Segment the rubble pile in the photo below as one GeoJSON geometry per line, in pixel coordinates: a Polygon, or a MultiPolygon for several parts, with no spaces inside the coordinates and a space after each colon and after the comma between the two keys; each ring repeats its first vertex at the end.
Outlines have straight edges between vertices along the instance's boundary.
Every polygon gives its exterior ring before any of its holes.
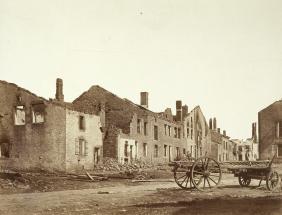
{"type": "Polygon", "coordinates": [[[127,176],[128,178],[143,179],[152,178],[153,176],[148,172],[152,172],[155,170],[165,170],[169,169],[167,165],[163,165],[161,164],[155,165],[150,162],[146,162],[141,160],[134,160],[134,161],[130,163],[126,163],[122,164],[117,161],[116,159],[110,158],[104,158],[102,162],[100,164],[96,165],[94,171],[99,172],[117,172],[122,176],[127,176]]]}

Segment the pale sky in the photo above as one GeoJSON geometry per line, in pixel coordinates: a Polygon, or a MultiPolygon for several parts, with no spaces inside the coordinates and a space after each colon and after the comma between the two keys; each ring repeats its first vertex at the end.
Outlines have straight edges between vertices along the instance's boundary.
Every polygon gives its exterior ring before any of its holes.
{"type": "Polygon", "coordinates": [[[53,98],[55,94],[55,79],[59,77],[64,79],[64,93],[66,101],[71,101],[94,85],[99,85],[123,98],[127,98],[136,103],[140,102],[139,91],[149,91],[149,106],[151,110],[159,112],[170,106],[175,113],[175,101],[180,99],[189,106],[190,110],[200,104],[207,120],[211,117],[217,117],[218,126],[233,138],[245,139],[251,136],[251,123],[257,121],[257,112],[282,97],[282,0],[276,0],[109,0],[24,0],[0,0],[0,79],[14,83],[46,98],[53,98]]]}

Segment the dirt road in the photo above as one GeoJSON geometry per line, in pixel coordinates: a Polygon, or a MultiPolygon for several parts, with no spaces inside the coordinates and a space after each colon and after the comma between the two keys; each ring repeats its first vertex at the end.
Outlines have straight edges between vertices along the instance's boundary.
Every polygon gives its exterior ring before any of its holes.
{"type": "Polygon", "coordinates": [[[174,182],[161,182],[133,183],[130,185],[123,185],[119,183],[115,183],[110,186],[95,189],[73,190],[38,193],[31,193],[0,195],[0,214],[21,214],[45,214],[49,215],[54,214],[81,214],[85,215],[92,214],[276,214],[282,214],[282,192],[268,192],[265,187],[258,188],[254,186],[249,188],[240,188],[235,178],[225,176],[225,179],[220,187],[213,191],[206,193],[195,191],[186,191],[178,188],[174,182]]]}

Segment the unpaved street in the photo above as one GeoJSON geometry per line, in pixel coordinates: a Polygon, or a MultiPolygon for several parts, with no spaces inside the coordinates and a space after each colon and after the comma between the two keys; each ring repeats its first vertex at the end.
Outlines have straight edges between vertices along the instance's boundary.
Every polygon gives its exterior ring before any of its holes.
{"type": "MultiPolygon", "coordinates": [[[[229,175],[225,175],[221,186],[217,189],[208,193],[204,193],[193,190],[186,191],[178,188],[174,182],[155,182],[133,183],[129,185],[118,183],[114,183],[110,186],[93,189],[73,190],[38,193],[6,194],[0,196],[0,214],[81,214],[85,215],[92,214],[208,214],[282,214],[282,196],[281,192],[268,192],[264,186],[259,188],[254,186],[246,188],[239,187],[237,180],[229,175]]],[[[258,184],[256,182],[251,185],[258,184]]]]}

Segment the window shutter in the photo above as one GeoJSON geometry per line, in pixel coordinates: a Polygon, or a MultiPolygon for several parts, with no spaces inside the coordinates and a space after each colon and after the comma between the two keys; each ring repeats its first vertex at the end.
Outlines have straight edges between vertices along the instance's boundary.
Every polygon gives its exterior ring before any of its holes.
{"type": "Polygon", "coordinates": [[[77,137],[75,140],[75,155],[79,155],[79,140],[77,137]]]}
{"type": "Polygon", "coordinates": [[[85,156],[89,155],[88,154],[88,150],[89,152],[88,147],[88,143],[89,142],[85,141],[85,156]]]}

